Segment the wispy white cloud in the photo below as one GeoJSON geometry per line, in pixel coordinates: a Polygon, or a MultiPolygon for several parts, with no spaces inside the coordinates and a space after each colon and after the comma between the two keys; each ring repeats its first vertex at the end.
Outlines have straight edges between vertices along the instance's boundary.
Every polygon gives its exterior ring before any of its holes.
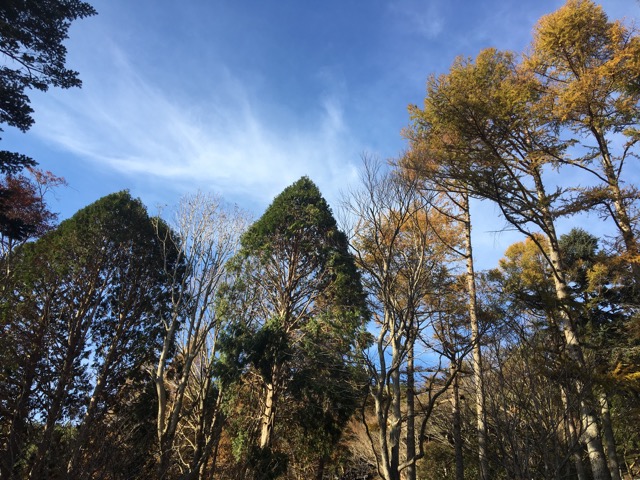
{"type": "Polygon", "coordinates": [[[434,0],[430,1],[418,0],[395,0],[389,4],[389,10],[406,32],[419,35],[431,39],[437,37],[443,32],[445,24],[445,20],[443,15],[440,10],[440,1],[434,0]]]}
{"type": "MultiPolygon", "coordinates": [[[[341,96],[332,94],[330,85],[325,95],[310,103],[304,116],[308,122],[274,120],[268,105],[256,100],[257,94],[253,92],[232,72],[223,68],[215,73],[210,94],[204,93],[196,100],[186,100],[180,91],[166,91],[141,75],[121,51],[112,45],[107,64],[99,70],[110,72],[106,75],[84,75],[84,89],[40,99],[37,127],[33,132],[58,148],[109,167],[127,176],[147,176],[170,181],[175,188],[194,188],[214,189],[224,194],[249,194],[255,201],[266,202],[282,188],[302,175],[308,175],[333,197],[345,181],[354,176],[353,162],[358,162],[358,148],[345,121],[341,96]]],[[[287,117],[298,120],[302,116],[293,111],[287,117]]]]}

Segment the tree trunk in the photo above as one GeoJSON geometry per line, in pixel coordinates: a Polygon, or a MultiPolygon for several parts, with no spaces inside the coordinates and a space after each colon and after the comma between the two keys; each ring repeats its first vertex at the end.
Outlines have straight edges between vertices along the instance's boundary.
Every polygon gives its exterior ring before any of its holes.
{"type": "Polygon", "coordinates": [[[265,395],[264,406],[261,419],[261,426],[260,447],[263,448],[268,447],[271,443],[275,415],[274,402],[274,387],[273,383],[267,383],[265,386],[265,395]]]}
{"type": "Polygon", "coordinates": [[[613,202],[614,210],[613,214],[614,222],[621,234],[632,270],[634,278],[635,286],[634,292],[637,294],[640,287],[640,253],[638,247],[638,243],[625,201],[610,153],[607,141],[603,132],[594,126],[591,130],[598,143],[598,147],[601,155],[601,165],[607,181],[607,187],[610,195],[613,202]]]}
{"type": "Polygon", "coordinates": [[[399,471],[400,461],[399,455],[400,451],[401,421],[401,398],[400,375],[402,344],[395,327],[393,315],[385,311],[385,322],[390,328],[388,333],[392,343],[391,365],[387,372],[383,345],[385,341],[383,337],[379,337],[378,349],[381,362],[381,382],[376,387],[376,410],[379,426],[378,436],[380,457],[378,463],[379,475],[385,480],[401,480],[399,471]]]}
{"type": "Polygon", "coordinates": [[[574,415],[570,408],[567,392],[565,387],[561,385],[560,390],[561,398],[565,414],[564,421],[565,434],[567,443],[571,450],[572,451],[571,456],[572,457],[578,480],[587,480],[587,478],[582,459],[581,448],[577,435],[574,423],[574,415]]]}
{"type": "Polygon", "coordinates": [[[399,469],[400,463],[400,445],[402,418],[401,405],[401,394],[400,369],[401,365],[399,351],[400,353],[400,338],[394,340],[394,355],[393,369],[391,376],[392,401],[391,410],[391,426],[389,436],[389,440],[391,453],[390,458],[390,480],[400,480],[400,475],[399,469]]]}
{"type": "Polygon", "coordinates": [[[599,394],[599,399],[601,411],[601,416],[603,427],[603,437],[610,471],[612,480],[621,480],[620,472],[620,468],[617,456],[615,441],[611,419],[608,399],[606,394],[604,391],[599,394]]]}
{"type": "MultiPolygon", "coordinates": [[[[558,314],[560,319],[566,347],[569,357],[574,364],[582,369],[586,367],[581,343],[579,341],[569,305],[571,299],[567,284],[553,218],[548,206],[550,201],[545,192],[539,167],[535,167],[530,172],[536,187],[537,198],[547,242],[546,249],[552,273],[556,295],[558,314]]],[[[580,404],[580,418],[582,426],[582,436],[587,447],[592,473],[594,480],[611,480],[611,478],[598,429],[597,417],[590,403],[593,399],[591,388],[577,377],[574,381],[580,404]]]]}
{"type": "MultiPolygon", "coordinates": [[[[379,473],[383,480],[391,480],[388,440],[388,406],[391,401],[387,393],[388,389],[387,384],[390,380],[387,374],[387,359],[385,355],[385,338],[387,333],[394,334],[385,328],[381,328],[378,336],[377,343],[379,365],[372,365],[376,372],[377,381],[374,387],[374,399],[376,415],[379,427],[377,435],[379,456],[375,456],[379,473]]],[[[389,312],[385,308],[383,325],[391,328],[389,312]]],[[[391,359],[392,364],[395,359],[395,357],[391,359]]],[[[364,414],[363,416],[363,422],[365,422],[364,414]]]]}
{"type": "Polygon", "coordinates": [[[46,322],[47,316],[43,315],[41,320],[46,323],[39,325],[36,330],[34,341],[31,352],[27,355],[25,359],[27,363],[24,369],[24,374],[18,397],[15,404],[8,432],[6,445],[0,453],[0,478],[12,478],[16,464],[21,456],[25,441],[27,418],[29,414],[29,403],[33,391],[36,375],[37,364],[41,357],[40,355],[43,351],[43,339],[48,326],[46,322]]]}
{"type": "Polygon", "coordinates": [[[475,388],[476,424],[476,433],[478,445],[478,456],[480,471],[480,480],[489,480],[489,471],[486,450],[486,434],[484,388],[483,382],[482,361],[480,334],[477,312],[477,299],[471,233],[472,228],[468,193],[464,192],[462,196],[462,205],[464,230],[468,293],[470,302],[468,306],[471,330],[471,339],[473,351],[473,373],[475,388]]]}
{"type": "Polygon", "coordinates": [[[261,449],[271,447],[275,422],[277,396],[280,379],[280,366],[275,364],[272,368],[271,379],[264,385],[264,403],[261,416],[261,432],[259,445],[261,449]]]}
{"type": "Polygon", "coordinates": [[[34,460],[29,473],[29,478],[37,480],[46,476],[45,471],[45,461],[51,445],[56,424],[60,416],[65,398],[66,400],[67,385],[71,371],[71,365],[67,366],[68,361],[65,361],[65,366],[61,375],[52,400],[51,406],[46,413],[46,420],[43,431],[42,439],[38,444],[34,460]]]}
{"type": "Polygon", "coordinates": [[[163,346],[156,369],[153,373],[153,379],[155,386],[158,403],[156,421],[156,432],[158,444],[157,461],[158,477],[163,479],[170,465],[171,451],[173,447],[173,436],[171,431],[170,433],[168,418],[170,414],[174,416],[175,407],[171,412],[168,403],[168,398],[166,386],[166,369],[171,347],[174,342],[179,321],[174,305],[174,310],[171,314],[171,320],[169,326],[165,328],[165,336],[163,340],[163,346]]]}
{"type": "Polygon", "coordinates": [[[87,333],[92,321],[92,313],[88,313],[86,309],[81,309],[75,316],[66,340],[66,349],[61,371],[57,379],[57,384],[49,407],[46,413],[46,419],[41,440],[38,444],[34,461],[29,472],[29,479],[42,479],[45,471],[45,461],[50,449],[56,424],[60,417],[65,403],[68,398],[68,391],[74,379],[74,364],[84,349],[87,333]]]}
{"type": "Polygon", "coordinates": [[[412,334],[410,339],[407,340],[407,374],[406,411],[406,461],[408,465],[405,471],[405,480],[416,480],[416,467],[415,460],[416,454],[415,431],[415,398],[414,351],[414,336],[412,334]]]}
{"type": "Polygon", "coordinates": [[[327,458],[324,454],[320,459],[318,463],[318,466],[316,472],[316,480],[323,480],[324,476],[325,466],[327,458]]]}
{"type": "MultiPolygon", "coordinates": [[[[580,414],[584,441],[587,447],[592,473],[594,480],[611,480],[611,478],[598,428],[597,418],[590,402],[592,398],[591,389],[580,379],[575,380],[580,403],[580,414]]],[[[553,277],[556,289],[556,293],[559,304],[559,311],[566,345],[569,356],[576,365],[585,368],[585,363],[581,345],[579,341],[570,315],[566,308],[569,297],[563,273],[558,246],[554,238],[548,236],[549,250],[549,255],[554,271],[553,277]]]]}
{"type": "Polygon", "coordinates": [[[452,386],[453,388],[452,396],[453,418],[453,435],[455,455],[455,474],[456,480],[464,480],[464,467],[462,441],[462,432],[460,404],[458,378],[456,370],[458,369],[452,362],[450,369],[452,375],[455,375],[452,386]]]}
{"type": "Polygon", "coordinates": [[[94,423],[97,412],[98,400],[102,397],[109,371],[114,361],[118,344],[120,339],[120,328],[118,328],[116,336],[114,337],[104,361],[89,402],[87,409],[82,422],[79,427],[74,449],[67,466],[67,474],[68,478],[78,478],[79,474],[78,469],[83,454],[87,448],[86,443],[89,437],[90,430],[94,423]]]}

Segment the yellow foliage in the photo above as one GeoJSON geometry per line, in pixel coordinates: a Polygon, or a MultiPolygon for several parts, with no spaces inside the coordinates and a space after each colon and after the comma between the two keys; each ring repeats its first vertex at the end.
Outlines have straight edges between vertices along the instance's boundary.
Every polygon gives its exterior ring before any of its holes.
{"type": "Polygon", "coordinates": [[[536,289],[541,286],[551,282],[546,260],[544,258],[539,246],[544,244],[544,239],[541,234],[535,234],[538,244],[529,238],[522,242],[514,243],[507,248],[504,258],[499,260],[500,269],[510,272],[512,278],[517,279],[520,286],[526,289],[536,289]]]}
{"type": "Polygon", "coordinates": [[[590,291],[595,291],[603,285],[607,283],[610,274],[610,270],[608,266],[602,263],[596,263],[591,267],[587,273],[587,276],[589,288],[590,291]]]}
{"type": "Polygon", "coordinates": [[[637,370],[640,366],[636,365],[631,365],[625,364],[618,362],[611,373],[613,377],[617,380],[626,384],[631,387],[636,389],[640,389],[640,370],[637,370]]]}
{"type": "Polygon", "coordinates": [[[601,6],[595,4],[590,0],[569,0],[562,8],[541,18],[536,27],[530,54],[521,67],[537,73],[546,89],[544,97],[539,105],[561,122],[575,122],[585,129],[594,127],[605,130],[619,123],[622,118],[630,118],[637,114],[637,104],[640,92],[638,81],[640,77],[640,39],[620,22],[610,22],[601,6]]]}

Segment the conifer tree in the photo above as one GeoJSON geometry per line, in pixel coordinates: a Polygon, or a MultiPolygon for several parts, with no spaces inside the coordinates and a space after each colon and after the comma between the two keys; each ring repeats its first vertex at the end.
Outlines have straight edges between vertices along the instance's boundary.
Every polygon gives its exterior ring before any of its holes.
{"type": "MultiPolygon", "coordinates": [[[[254,292],[252,308],[244,308],[244,330],[236,356],[243,359],[248,373],[257,379],[260,396],[258,437],[252,451],[255,471],[273,468],[271,476],[282,470],[287,458],[279,450],[283,444],[284,429],[292,432],[295,426],[303,427],[314,441],[320,440],[316,450],[323,457],[336,442],[343,427],[356,406],[359,388],[355,381],[354,357],[367,313],[360,278],[348,248],[346,236],[339,229],[328,205],[313,182],[304,176],[278,195],[259,220],[254,223],[242,237],[242,247],[236,260],[236,288],[254,292]],[[280,462],[276,468],[274,458],[280,462]]],[[[318,458],[318,469],[322,469],[323,459],[318,458]]]]}

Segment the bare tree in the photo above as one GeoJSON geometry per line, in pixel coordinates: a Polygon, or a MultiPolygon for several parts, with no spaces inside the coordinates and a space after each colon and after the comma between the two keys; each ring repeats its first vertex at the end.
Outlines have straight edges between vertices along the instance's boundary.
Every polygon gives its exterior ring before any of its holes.
{"type": "Polygon", "coordinates": [[[217,359],[217,343],[224,326],[215,309],[216,296],[226,274],[226,263],[235,253],[239,245],[240,236],[248,224],[247,215],[238,209],[226,206],[220,197],[200,193],[182,198],[172,225],[173,231],[161,237],[167,252],[177,251],[178,258],[165,264],[173,280],[171,316],[163,319],[164,339],[161,355],[152,375],[155,383],[158,402],[157,421],[158,451],[158,471],[160,478],[170,470],[176,470],[185,478],[206,478],[212,456],[216,449],[222,417],[220,408],[224,386],[216,380],[213,370],[217,359]]]}
{"type": "Polygon", "coordinates": [[[431,412],[437,400],[453,382],[462,357],[468,352],[469,342],[460,344],[454,336],[448,301],[452,298],[443,291],[452,282],[447,267],[450,250],[440,239],[456,237],[458,233],[453,223],[430,206],[436,202],[435,194],[425,197],[419,180],[383,171],[381,163],[365,159],[361,189],[352,192],[344,202],[345,214],[353,222],[351,241],[369,298],[375,324],[376,339],[372,348],[363,354],[372,380],[370,390],[376,413],[377,427],[376,438],[369,432],[380,476],[387,480],[397,480],[405,470],[407,478],[416,478],[415,462],[424,456],[425,429],[431,412]],[[406,379],[406,392],[401,386],[406,379]],[[405,446],[402,451],[403,430],[405,446]],[[446,368],[447,359],[452,369],[446,368]]]}

